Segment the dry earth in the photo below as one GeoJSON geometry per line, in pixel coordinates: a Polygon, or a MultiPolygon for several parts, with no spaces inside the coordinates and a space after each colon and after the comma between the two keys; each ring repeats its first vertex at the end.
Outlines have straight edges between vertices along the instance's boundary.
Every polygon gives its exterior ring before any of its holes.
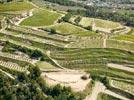
{"type": "Polygon", "coordinates": [[[44,73],[46,72],[42,73],[42,77],[49,83],[47,84],[53,85],[60,84],[64,86],[69,86],[75,91],[83,91],[87,85],[91,80],[92,79],[82,80],[81,77],[86,74],[84,73],[80,72],[82,73],[72,71],[71,73],[71,71],[67,72],[68,71],[61,71],[63,72],[58,72],[44,73]]]}

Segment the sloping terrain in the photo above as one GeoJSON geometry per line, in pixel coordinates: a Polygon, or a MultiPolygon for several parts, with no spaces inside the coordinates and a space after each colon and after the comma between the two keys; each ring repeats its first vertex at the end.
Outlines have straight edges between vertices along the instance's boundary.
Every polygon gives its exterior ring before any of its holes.
{"type": "Polygon", "coordinates": [[[1,25],[0,32],[0,100],[57,100],[123,100],[133,100],[134,96],[134,52],[134,47],[133,28],[128,26],[121,25],[120,23],[104,20],[98,19],[79,16],[70,15],[68,19],[68,14],[59,11],[44,7],[39,7],[35,4],[29,1],[19,2],[13,2],[0,4],[0,21],[1,25]]]}

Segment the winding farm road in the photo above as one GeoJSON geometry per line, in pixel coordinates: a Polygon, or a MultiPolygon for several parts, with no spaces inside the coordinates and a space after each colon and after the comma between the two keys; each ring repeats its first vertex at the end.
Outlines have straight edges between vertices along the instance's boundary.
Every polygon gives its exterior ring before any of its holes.
{"type": "Polygon", "coordinates": [[[88,96],[84,99],[87,100],[97,100],[97,97],[99,93],[104,91],[105,90],[105,86],[101,83],[100,82],[96,82],[95,85],[95,86],[91,94],[91,95],[88,96]]]}
{"type": "Polygon", "coordinates": [[[118,69],[131,72],[134,72],[134,68],[127,67],[123,65],[116,64],[112,63],[108,63],[107,66],[109,67],[118,69]]]}
{"type": "Polygon", "coordinates": [[[106,88],[101,82],[97,82],[96,81],[95,86],[91,94],[92,95],[87,96],[84,100],[97,100],[98,94],[102,92],[103,93],[113,96],[122,100],[131,100],[121,95],[115,93],[107,89],[106,88]]]}

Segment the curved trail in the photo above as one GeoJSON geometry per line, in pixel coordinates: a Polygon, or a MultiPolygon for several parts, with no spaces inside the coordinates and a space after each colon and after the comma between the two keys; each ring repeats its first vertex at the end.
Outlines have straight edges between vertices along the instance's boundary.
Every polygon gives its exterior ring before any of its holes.
{"type": "Polygon", "coordinates": [[[106,88],[101,82],[97,82],[96,81],[95,86],[93,89],[92,94],[87,96],[84,100],[97,100],[98,94],[102,92],[103,93],[113,96],[122,100],[131,100],[121,95],[115,93],[107,89],[106,88]]]}
{"type": "Polygon", "coordinates": [[[95,87],[94,87],[92,92],[91,95],[87,96],[84,100],[97,100],[97,97],[99,93],[104,91],[105,90],[105,86],[101,83],[100,82],[96,82],[95,85],[95,87]]]}
{"type": "Polygon", "coordinates": [[[0,73],[1,72],[5,74],[9,77],[14,80],[15,79],[11,74],[4,71],[0,69],[0,73]]]}

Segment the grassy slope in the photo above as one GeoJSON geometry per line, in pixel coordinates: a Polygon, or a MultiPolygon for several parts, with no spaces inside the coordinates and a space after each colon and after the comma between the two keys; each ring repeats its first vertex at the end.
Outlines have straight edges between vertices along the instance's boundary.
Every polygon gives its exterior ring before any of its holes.
{"type": "Polygon", "coordinates": [[[81,21],[78,23],[84,27],[87,27],[92,25],[93,18],[82,17],[81,21]]]}
{"type": "Polygon", "coordinates": [[[12,3],[0,4],[0,12],[11,11],[19,11],[32,9],[34,7],[30,4],[25,2],[14,2],[12,3]]]}
{"type": "Polygon", "coordinates": [[[44,61],[38,61],[36,64],[39,68],[44,69],[54,69],[56,68],[52,65],[44,61]]]}
{"type": "Polygon", "coordinates": [[[134,74],[119,70],[118,70],[111,68],[109,68],[105,65],[109,62],[110,63],[124,64],[129,65],[129,63],[133,65],[134,58],[133,57],[134,54],[126,51],[114,49],[99,49],[101,48],[95,49],[95,48],[93,49],[69,50],[63,52],[59,52],[51,53],[51,57],[55,59],[63,66],[68,68],[77,69],[87,69],[88,72],[92,74],[104,75],[112,77],[116,77],[129,78],[133,79],[133,75],[134,74]]]}
{"type": "Polygon", "coordinates": [[[95,22],[97,27],[106,28],[110,28],[111,29],[119,27],[121,25],[118,23],[106,20],[99,19],[95,19],[95,22]]]}
{"type": "Polygon", "coordinates": [[[114,86],[126,91],[130,92],[130,93],[134,94],[134,84],[126,82],[115,80],[113,80],[113,82],[114,86]]]}
{"type": "Polygon", "coordinates": [[[25,20],[21,23],[21,25],[34,26],[43,26],[52,25],[61,15],[57,13],[51,12],[47,10],[37,10],[35,11],[33,16],[25,20]]]}
{"type": "Polygon", "coordinates": [[[132,31],[128,33],[131,35],[134,35],[134,27],[132,27],[131,30],[132,31]]]}
{"type": "Polygon", "coordinates": [[[0,15],[0,19],[1,21],[4,17],[5,16],[0,15]]]}
{"type": "Polygon", "coordinates": [[[121,40],[129,41],[134,42],[134,35],[120,35],[116,37],[114,37],[114,39],[121,40]]]}
{"type": "Polygon", "coordinates": [[[57,30],[56,31],[62,34],[67,35],[71,34],[80,35],[94,35],[97,33],[89,31],[77,26],[73,25],[69,23],[59,23],[61,24],[56,24],[58,25],[47,27],[50,28],[57,30]]]}

